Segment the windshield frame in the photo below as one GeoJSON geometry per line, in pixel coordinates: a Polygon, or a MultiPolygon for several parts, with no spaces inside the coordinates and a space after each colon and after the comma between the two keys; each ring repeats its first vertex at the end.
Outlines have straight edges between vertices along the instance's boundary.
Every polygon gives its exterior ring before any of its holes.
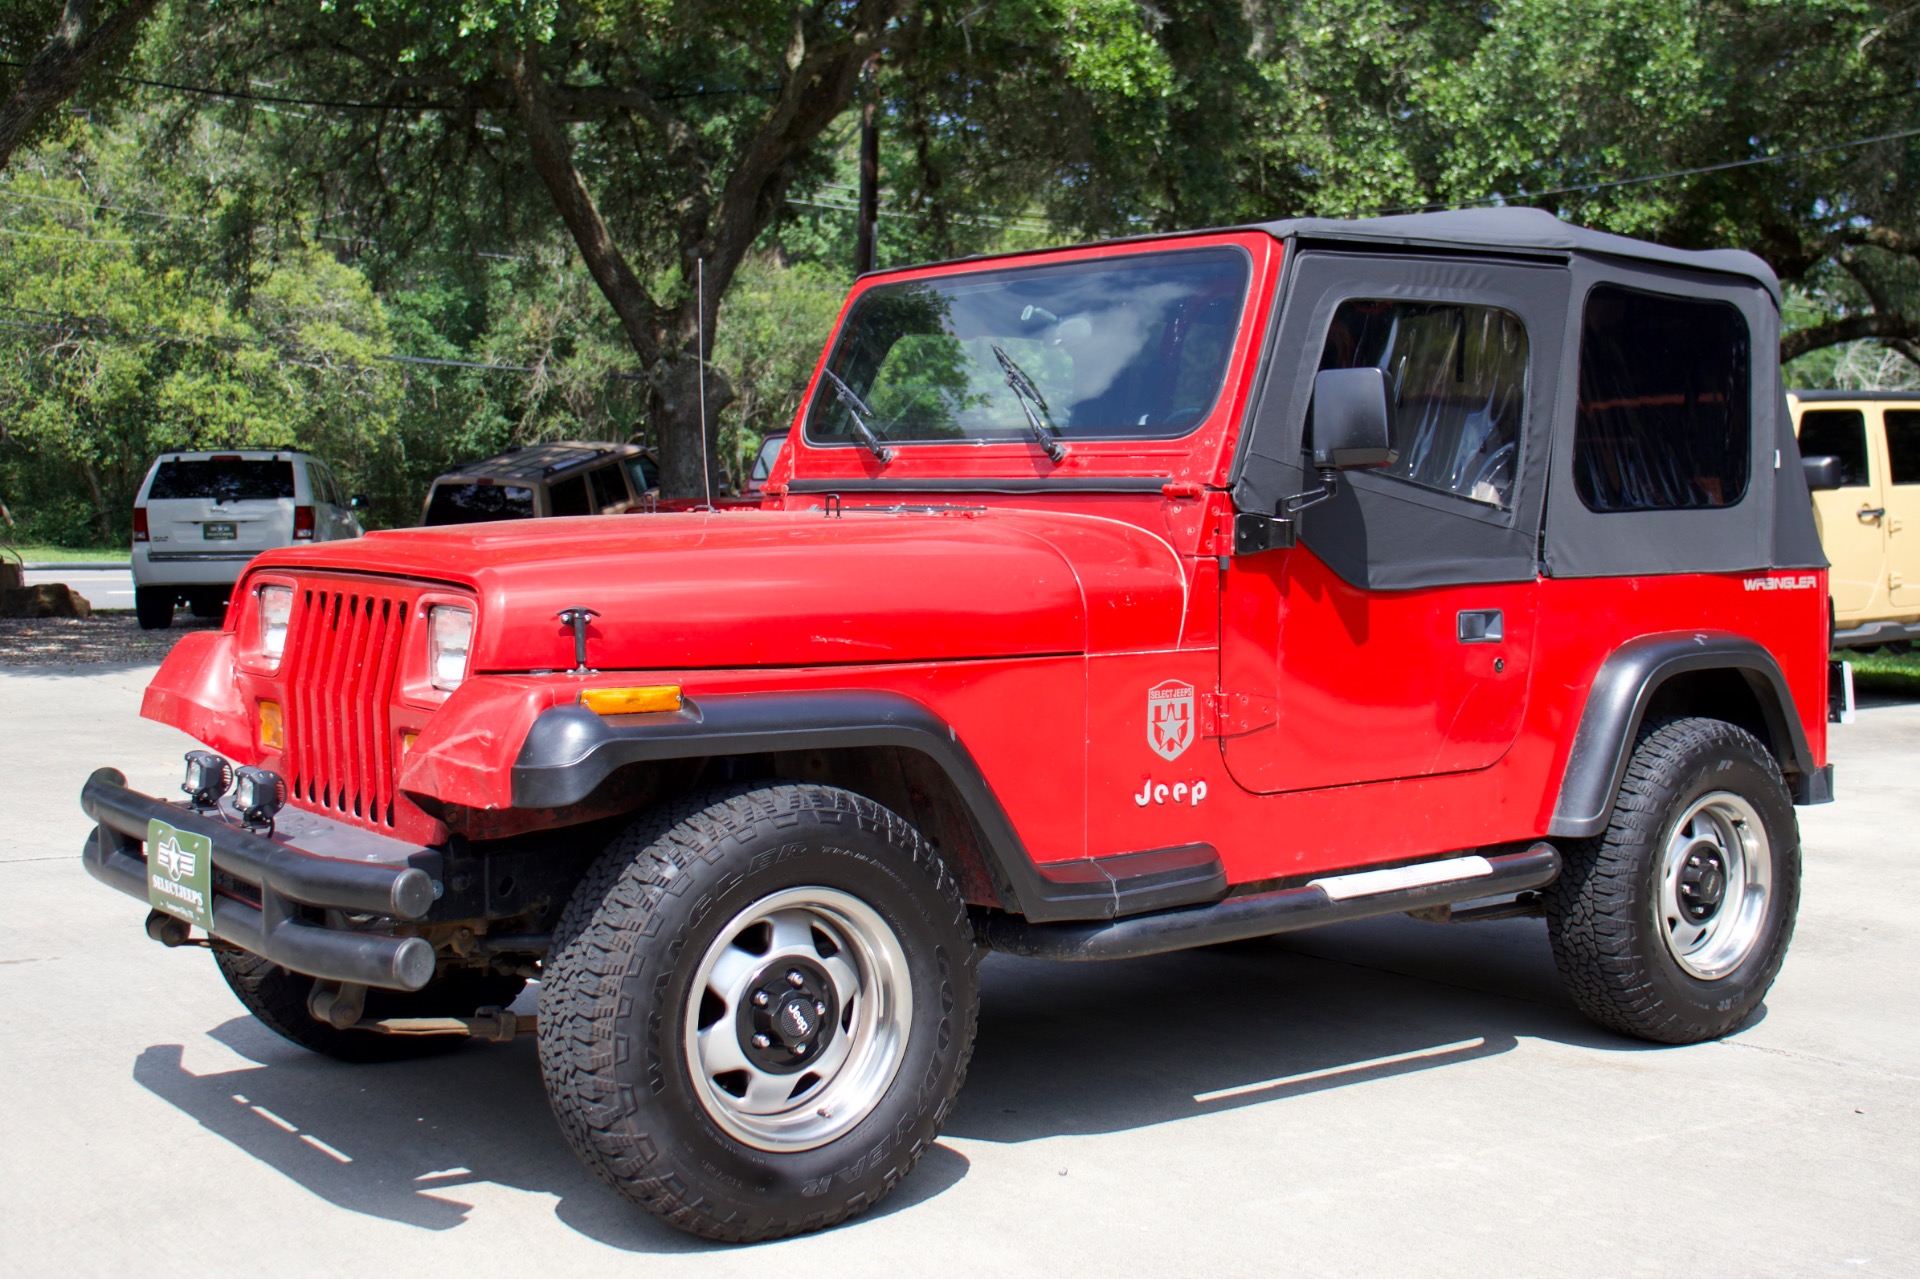
{"type": "MultiPolygon", "coordinates": [[[[1261,262],[1244,242],[1208,237],[1193,242],[1098,246],[939,265],[936,269],[914,268],[880,274],[856,286],[835,326],[833,337],[818,365],[810,392],[798,415],[800,441],[806,448],[823,452],[866,451],[867,445],[855,434],[821,437],[812,429],[823,402],[835,400],[830,377],[847,346],[855,312],[875,288],[919,284],[991,284],[995,279],[1053,269],[1095,266],[1122,269],[1139,261],[1229,251],[1238,257],[1243,271],[1239,302],[1229,326],[1230,336],[1209,401],[1192,421],[1166,430],[1066,430],[1058,438],[1070,447],[1093,446],[1150,448],[1188,440],[1214,423],[1233,386],[1235,369],[1241,358],[1247,324],[1260,294],[1261,262]]],[[[882,436],[885,446],[912,449],[1006,450],[1023,455],[1041,450],[1031,433],[912,438],[882,436]]]]}

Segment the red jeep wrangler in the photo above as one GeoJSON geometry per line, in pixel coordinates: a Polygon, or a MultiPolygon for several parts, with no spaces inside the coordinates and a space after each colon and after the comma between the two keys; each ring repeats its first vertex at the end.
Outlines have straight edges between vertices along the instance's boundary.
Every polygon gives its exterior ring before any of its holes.
{"type": "Polygon", "coordinates": [[[936,1138],[970,1059],[984,950],[1067,961],[1139,956],[1399,911],[1460,920],[1539,914],[1577,1005],[1618,1032],[1678,1044],[1736,1029],[1769,990],[1792,934],[1801,872],[1795,805],[1826,802],[1827,580],[1777,368],[1779,286],[1763,262],[1740,252],[1686,253],[1570,227],[1541,212],[1496,210],[1351,222],[1308,220],[881,272],[857,282],[758,510],[402,531],[261,556],[240,585],[224,631],[186,636],[148,690],[143,713],[195,735],[181,803],[137,794],[104,768],[85,785],[90,872],[152,906],[147,929],[165,944],[203,943],[246,1008],[296,1044],[358,1061],[530,1028],[502,1008],[538,976],[538,1052],[558,1121],[583,1160],[616,1188],[685,1229],[725,1241],[776,1237],[834,1223],[878,1201],[936,1138]]]}

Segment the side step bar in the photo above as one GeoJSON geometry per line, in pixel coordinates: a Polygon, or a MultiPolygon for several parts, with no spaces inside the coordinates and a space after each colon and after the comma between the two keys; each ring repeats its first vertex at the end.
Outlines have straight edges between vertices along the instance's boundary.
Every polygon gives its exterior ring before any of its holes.
{"type": "Polygon", "coordinates": [[[1456,856],[1439,861],[1318,878],[1302,886],[1223,900],[1216,904],[1131,917],[1109,922],[1034,924],[1014,915],[994,914],[986,920],[983,938],[992,949],[1017,955],[1067,961],[1083,961],[1141,957],[1197,946],[1257,938],[1322,925],[1537,889],[1554,881],[1563,865],[1557,849],[1543,841],[1509,854],[1456,856]]]}

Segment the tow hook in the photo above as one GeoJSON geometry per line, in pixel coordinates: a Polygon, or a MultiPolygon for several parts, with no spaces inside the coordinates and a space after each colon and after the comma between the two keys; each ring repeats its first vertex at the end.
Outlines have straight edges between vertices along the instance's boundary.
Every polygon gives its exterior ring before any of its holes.
{"type": "Polygon", "coordinates": [[[317,981],[308,997],[308,1012],[315,1019],[342,1030],[353,1027],[362,1020],[368,987],[361,984],[317,981]]]}

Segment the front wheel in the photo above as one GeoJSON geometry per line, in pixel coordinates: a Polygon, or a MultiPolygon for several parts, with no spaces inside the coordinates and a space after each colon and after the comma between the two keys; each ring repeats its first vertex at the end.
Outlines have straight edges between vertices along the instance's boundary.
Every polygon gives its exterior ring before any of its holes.
{"type": "Polygon", "coordinates": [[[1753,735],[1729,722],[1686,717],[1650,727],[1634,749],[1606,834],[1567,848],[1564,873],[1545,893],[1549,936],[1556,962],[1580,1010],[1605,1026],[1636,1037],[1666,1043],[1690,1043],[1718,1037],[1740,1026],[1762,1001],[1782,964],[1794,927],[1799,894],[1800,854],[1796,815],[1774,759],[1753,735]]]}
{"type": "Polygon", "coordinates": [[[834,1224],[880,1200],[934,1141],[964,1077],[977,1017],[977,950],[958,884],[933,849],[900,817],[860,796],[824,786],[770,785],[718,793],[632,827],[609,847],[567,905],[544,966],[538,1041],[550,1099],[567,1139],[595,1172],[626,1195],[691,1233],[726,1242],[775,1238],[834,1224]]]}

